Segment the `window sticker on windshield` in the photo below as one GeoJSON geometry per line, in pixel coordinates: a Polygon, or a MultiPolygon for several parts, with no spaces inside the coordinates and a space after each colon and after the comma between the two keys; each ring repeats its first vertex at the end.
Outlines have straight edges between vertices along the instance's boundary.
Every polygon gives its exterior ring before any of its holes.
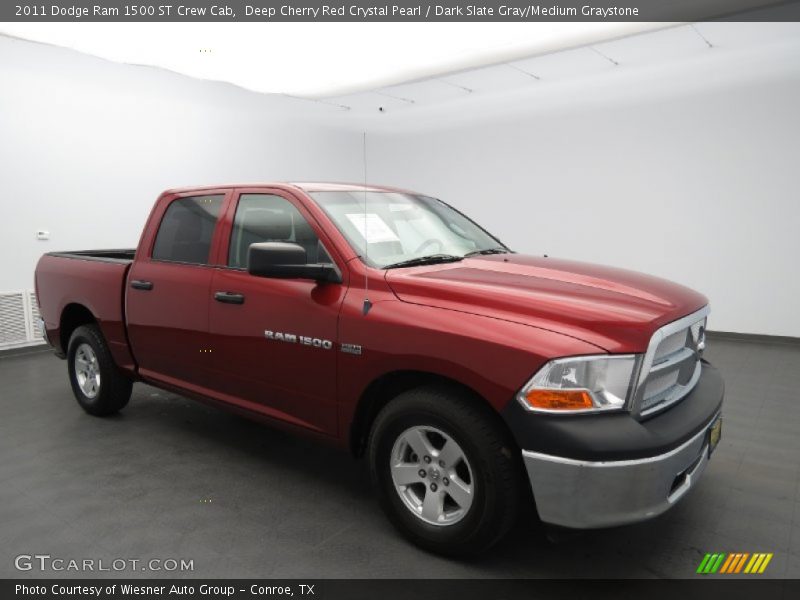
{"type": "Polygon", "coordinates": [[[389,204],[389,210],[392,212],[400,212],[414,210],[415,206],[409,202],[404,204],[389,204]]]}
{"type": "Polygon", "coordinates": [[[357,213],[355,214],[346,214],[346,216],[364,239],[369,243],[375,243],[395,241],[400,241],[398,237],[379,215],[372,213],[357,213]]]}

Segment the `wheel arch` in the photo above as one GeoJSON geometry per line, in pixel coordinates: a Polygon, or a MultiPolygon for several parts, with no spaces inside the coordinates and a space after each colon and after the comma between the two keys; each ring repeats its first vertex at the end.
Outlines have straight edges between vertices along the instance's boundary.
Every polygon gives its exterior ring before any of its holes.
{"type": "Polygon", "coordinates": [[[354,412],[349,433],[349,447],[354,457],[362,457],[365,451],[368,437],[375,419],[381,410],[403,392],[420,387],[436,385],[447,387],[476,405],[481,407],[487,412],[488,418],[494,418],[507,433],[509,441],[515,443],[510,430],[502,418],[487,400],[473,388],[455,379],[437,373],[418,370],[399,370],[385,373],[376,378],[367,386],[359,399],[354,412]]]}
{"type": "Polygon", "coordinates": [[[75,329],[83,325],[90,324],[99,322],[95,316],[85,305],[78,303],[70,303],[63,308],[59,323],[59,341],[62,353],[66,354],[70,338],[75,329]]]}

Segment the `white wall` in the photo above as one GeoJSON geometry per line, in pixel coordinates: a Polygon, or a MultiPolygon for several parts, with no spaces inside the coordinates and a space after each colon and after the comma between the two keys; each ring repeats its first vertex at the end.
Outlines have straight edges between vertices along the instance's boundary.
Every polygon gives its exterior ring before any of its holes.
{"type": "Polygon", "coordinates": [[[800,233],[800,162],[800,45],[728,53],[718,48],[690,61],[639,70],[622,68],[598,78],[534,87],[522,93],[470,99],[427,109],[400,111],[367,120],[371,132],[370,179],[423,191],[458,206],[518,251],[621,266],[662,276],[704,292],[712,302],[711,330],[800,337],[800,233]]]}
{"type": "Polygon", "coordinates": [[[253,94],[227,85],[202,82],[147,68],[117,65],[69,51],[0,37],[0,220],[0,291],[31,288],[34,264],[43,251],[134,246],[154,198],[167,187],[230,181],[362,179],[361,131],[368,130],[369,181],[417,189],[440,197],[464,210],[517,250],[616,265],[667,277],[705,292],[712,301],[711,329],[762,334],[800,336],[798,258],[800,254],[797,150],[800,137],[800,42],[737,50],[716,47],[705,54],[654,66],[615,69],[592,78],[534,83],[527,88],[466,97],[462,100],[385,112],[343,112],[314,103],[253,94]],[[51,230],[48,243],[34,240],[36,229],[51,230]]]}
{"type": "Polygon", "coordinates": [[[155,69],[113,64],[70,51],[0,36],[0,180],[2,187],[0,214],[0,291],[32,288],[34,264],[46,251],[135,246],[145,220],[157,195],[166,188],[199,184],[280,180],[361,179],[361,136],[332,126],[319,105],[278,97],[263,96],[226,85],[198,81],[155,69]],[[34,234],[39,228],[51,231],[50,241],[37,241],[34,234]]]}

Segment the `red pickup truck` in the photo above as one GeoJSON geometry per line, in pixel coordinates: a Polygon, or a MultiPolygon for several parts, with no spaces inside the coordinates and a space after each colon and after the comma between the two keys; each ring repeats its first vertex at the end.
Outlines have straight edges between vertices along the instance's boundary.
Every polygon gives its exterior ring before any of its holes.
{"type": "Polygon", "coordinates": [[[398,189],[338,184],[271,184],[171,189],[158,198],[136,250],[56,252],[42,256],[34,278],[47,340],[67,363],[71,389],[86,413],[105,416],[127,405],[133,382],[140,381],[328,440],[366,458],[382,506],[395,526],[417,544],[440,553],[479,552],[503,537],[522,511],[536,511],[543,523],[568,528],[595,528],[639,521],[665,512],[696,483],[720,437],[723,384],[718,372],[703,359],[708,300],[690,289],[650,276],[612,268],[515,253],[463,214],[437,199],[398,189]]]}

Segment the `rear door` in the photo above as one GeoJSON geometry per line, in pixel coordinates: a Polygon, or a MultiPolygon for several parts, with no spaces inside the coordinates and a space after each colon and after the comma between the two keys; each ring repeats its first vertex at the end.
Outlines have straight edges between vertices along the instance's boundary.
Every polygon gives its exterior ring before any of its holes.
{"type": "Polygon", "coordinates": [[[214,257],[220,234],[217,225],[231,191],[226,190],[213,190],[200,193],[173,195],[161,200],[147,227],[128,278],[126,309],[129,340],[142,377],[200,391],[208,385],[208,364],[211,360],[208,312],[214,257]]]}
{"type": "Polygon", "coordinates": [[[325,283],[296,279],[274,279],[252,276],[246,272],[248,247],[253,243],[268,241],[283,241],[296,243],[305,247],[309,263],[332,262],[342,271],[342,261],[328,252],[333,249],[323,231],[297,198],[285,190],[257,188],[236,190],[225,220],[219,255],[225,262],[213,274],[210,297],[210,342],[215,356],[212,388],[225,394],[227,400],[251,410],[323,433],[336,434],[336,376],[338,315],[345,292],[345,284],[325,283]]]}

